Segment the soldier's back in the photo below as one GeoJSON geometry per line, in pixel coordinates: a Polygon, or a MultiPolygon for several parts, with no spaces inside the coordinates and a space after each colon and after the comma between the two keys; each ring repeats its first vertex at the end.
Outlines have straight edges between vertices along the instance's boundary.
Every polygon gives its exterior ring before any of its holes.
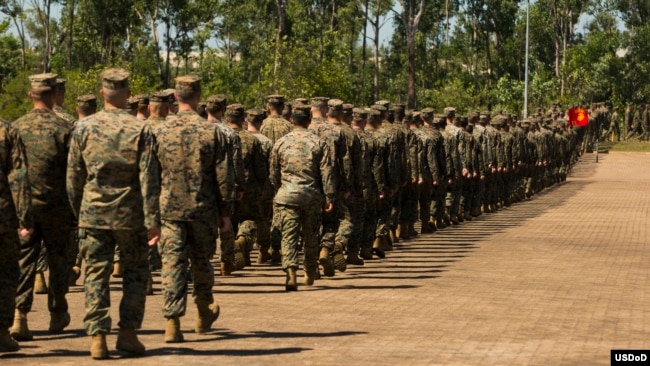
{"type": "Polygon", "coordinates": [[[266,118],[263,122],[260,131],[264,136],[268,137],[271,141],[276,142],[280,138],[287,134],[293,130],[292,124],[281,116],[277,115],[273,115],[266,118]]]}

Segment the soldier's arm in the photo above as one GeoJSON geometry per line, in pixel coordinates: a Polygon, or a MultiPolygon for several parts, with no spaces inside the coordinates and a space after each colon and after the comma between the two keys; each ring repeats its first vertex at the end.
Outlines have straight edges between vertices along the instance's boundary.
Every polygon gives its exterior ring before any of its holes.
{"type": "Polygon", "coordinates": [[[281,167],[280,163],[279,150],[280,144],[276,143],[273,148],[270,158],[269,169],[269,177],[271,184],[276,192],[277,192],[280,187],[281,183],[281,167]]]}
{"type": "Polygon", "coordinates": [[[68,156],[66,179],[66,188],[69,201],[75,215],[78,220],[83,192],[84,186],[86,182],[87,173],[85,163],[83,159],[80,144],[81,144],[82,134],[77,128],[73,133],[71,140],[68,156]]]}
{"type": "Polygon", "coordinates": [[[160,227],[160,211],[159,207],[160,187],[160,166],[154,151],[155,147],[155,140],[152,132],[149,126],[145,126],[142,132],[141,141],[141,147],[139,165],[139,177],[141,188],[141,192],[143,199],[145,223],[145,228],[156,228],[160,227]]]}
{"type": "Polygon", "coordinates": [[[268,161],[265,157],[262,147],[261,143],[255,138],[253,138],[253,156],[254,172],[256,180],[260,187],[264,186],[265,183],[268,176],[268,161]]]}
{"type": "Polygon", "coordinates": [[[351,192],[353,187],[352,186],[354,183],[353,161],[352,152],[348,147],[345,138],[341,132],[339,139],[338,138],[339,143],[338,150],[341,157],[340,162],[343,176],[341,178],[343,184],[342,187],[343,192],[351,192]]]}
{"type": "Polygon", "coordinates": [[[364,187],[364,164],[362,152],[361,142],[358,136],[355,133],[353,144],[353,157],[354,165],[353,169],[354,179],[354,187],[356,191],[360,193],[364,187]]]}
{"type": "Polygon", "coordinates": [[[319,140],[321,150],[319,166],[323,193],[325,197],[325,205],[334,204],[335,199],[337,192],[336,183],[334,178],[329,149],[328,145],[321,140],[319,140]]]}
{"type": "Polygon", "coordinates": [[[371,173],[377,185],[378,192],[386,194],[388,190],[388,183],[386,179],[387,174],[385,170],[388,166],[385,164],[386,152],[384,148],[379,142],[379,140],[374,140],[371,142],[375,144],[374,155],[372,158],[372,163],[370,175],[371,173]]]}
{"type": "Polygon", "coordinates": [[[243,192],[245,184],[245,171],[243,158],[242,154],[241,141],[237,134],[233,133],[231,136],[231,143],[232,159],[234,168],[234,172],[236,187],[236,192],[243,192]]]}
{"type": "Polygon", "coordinates": [[[439,175],[438,165],[437,160],[435,153],[434,143],[432,139],[427,139],[423,145],[425,158],[424,160],[424,164],[427,164],[433,180],[437,180],[439,175]]]}
{"type": "Polygon", "coordinates": [[[228,149],[228,137],[215,127],[215,152],[214,163],[216,182],[218,189],[218,201],[217,203],[220,217],[228,217],[232,216],[233,208],[233,203],[235,199],[236,186],[235,173],[235,166],[233,160],[232,149],[228,149]]]}
{"type": "Polygon", "coordinates": [[[11,171],[9,177],[10,186],[20,227],[23,228],[33,228],[33,220],[31,206],[31,190],[29,181],[25,148],[17,130],[8,125],[8,136],[11,143],[10,160],[10,165],[11,171]]]}

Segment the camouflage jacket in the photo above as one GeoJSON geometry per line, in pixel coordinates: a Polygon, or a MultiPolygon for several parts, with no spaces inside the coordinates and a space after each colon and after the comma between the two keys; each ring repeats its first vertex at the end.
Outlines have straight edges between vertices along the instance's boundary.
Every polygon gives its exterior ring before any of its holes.
{"type": "Polygon", "coordinates": [[[22,140],[17,131],[7,122],[0,119],[0,227],[13,229],[19,227],[25,227],[30,228],[33,226],[31,213],[31,190],[28,175],[27,159],[25,149],[22,140]]]}
{"type": "Polygon", "coordinates": [[[290,122],[278,115],[273,115],[267,117],[263,122],[260,130],[261,134],[269,138],[274,144],[278,139],[292,131],[293,127],[290,122]]]}
{"type": "Polygon", "coordinates": [[[489,147],[492,152],[491,160],[489,163],[492,168],[503,168],[505,163],[504,158],[503,144],[501,140],[501,135],[497,129],[490,125],[486,127],[487,134],[489,147]]]}
{"type": "Polygon", "coordinates": [[[28,163],[28,172],[32,197],[32,208],[35,214],[40,215],[41,213],[55,211],[71,216],[71,210],[66,197],[66,166],[72,126],[58,117],[50,109],[35,109],[13,122],[13,127],[17,130],[24,144],[28,163]]]}
{"type": "Polygon", "coordinates": [[[327,143],[312,132],[297,126],[293,131],[276,141],[273,148],[270,161],[270,179],[277,193],[274,199],[275,203],[286,205],[295,206],[329,203],[334,203],[337,192],[333,175],[330,152],[327,143]]]}
{"type": "Polygon", "coordinates": [[[73,128],[77,121],[76,118],[66,112],[65,111],[61,106],[54,106],[52,110],[58,117],[64,120],[73,128]]]}
{"type": "Polygon", "coordinates": [[[79,222],[79,227],[112,230],[128,230],[157,227],[160,223],[158,198],[160,194],[159,177],[159,166],[154,154],[154,138],[148,125],[125,111],[116,109],[105,109],[77,123],[71,139],[67,170],[67,190],[70,203],[79,222]]]}
{"type": "Polygon", "coordinates": [[[233,163],[228,154],[227,138],[218,127],[202,118],[195,111],[180,111],[177,115],[171,116],[163,123],[153,128],[155,139],[155,152],[160,165],[161,186],[160,199],[160,214],[162,219],[176,221],[215,220],[219,216],[231,216],[234,197],[234,170],[233,163]]]}
{"type": "Polygon", "coordinates": [[[376,146],[374,162],[373,163],[372,175],[377,185],[377,192],[386,194],[390,191],[396,191],[399,187],[400,182],[397,175],[393,174],[400,168],[397,167],[399,163],[395,148],[396,142],[393,135],[382,129],[370,129],[366,128],[364,135],[368,141],[375,141],[376,146]]]}
{"type": "Polygon", "coordinates": [[[331,163],[334,170],[334,178],[338,188],[339,192],[352,192],[352,168],[351,157],[348,151],[345,137],[340,128],[333,124],[329,123],[327,119],[321,118],[314,118],[308,128],[327,143],[329,148],[331,163]]]}
{"type": "Polygon", "coordinates": [[[438,170],[436,153],[434,144],[434,140],[421,129],[417,129],[412,132],[419,138],[421,143],[420,160],[420,172],[423,179],[429,184],[439,176],[438,170]]]}
{"type": "Polygon", "coordinates": [[[243,162],[241,142],[237,133],[228,125],[222,121],[218,121],[216,124],[217,128],[226,136],[227,146],[227,153],[229,156],[229,160],[231,160],[234,168],[235,186],[237,192],[243,192],[244,188],[245,175],[244,162],[243,162]]]}
{"type": "Polygon", "coordinates": [[[334,125],[340,128],[342,133],[345,138],[348,153],[350,160],[350,175],[351,183],[350,181],[351,193],[354,194],[361,195],[364,188],[363,165],[362,159],[363,160],[361,143],[359,137],[350,126],[342,122],[334,125]]]}
{"type": "Polygon", "coordinates": [[[267,169],[265,175],[267,178],[265,181],[262,191],[262,200],[268,201],[272,201],[274,195],[274,191],[270,181],[268,178],[269,173],[269,165],[270,157],[273,146],[273,141],[264,135],[260,132],[251,132],[255,138],[256,138],[260,141],[261,151],[260,149],[261,156],[259,157],[266,161],[267,169]]]}
{"type": "Polygon", "coordinates": [[[389,173],[390,174],[398,178],[398,186],[400,187],[405,184],[406,184],[409,178],[409,172],[407,169],[407,163],[408,155],[406,151],[406,137],[402,129],[397,125],[384,120],[381,125],[380,130],[389,135],[389,139],[392,141],[390,149],[395,150],[388,153],[396,158],[396,162],[389,173]]]}
{"type": "Polygon", "coordinates": [[[268,160],[262,152],[262,146],[259,140],[249,131],[238,128],[233,128],[240,138],[241,144],[242,159],[244,166],[244,195],[241,201],[243,205],[252,201],[257,201],[262,192],[262,188],[267,181],[268,173],[268,160]]]}

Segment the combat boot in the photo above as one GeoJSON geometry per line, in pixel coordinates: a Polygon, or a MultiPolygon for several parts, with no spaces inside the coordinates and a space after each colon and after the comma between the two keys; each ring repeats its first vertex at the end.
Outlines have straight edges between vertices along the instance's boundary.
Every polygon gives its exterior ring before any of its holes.
{"type": "Polygon", "coordinates": [[[373,255],[373,250],[372,245],[363,245],[361,248],[360,253],[360,257],[363,259],[368,260],[372,259],[373,255]]]}
{"type": "Polygon", "coordinates": [[[434,232],[437,230],[436,224],[436,220],[432,217],[431,216],[427,222],[430,229],[434,232]]]}
{"type": "Polygon", "coordinates": [[[407,221],[400,221],[396,230],[395,235],[400,239],[406,239],[404,240],[410,239],[410,234],[409,230],[408,223],[407,221]]]}
{"type": "Polygon", "coordinates": [[[259,253],[257,260],[257,263],[260,264],[266,263],[267,261],[271,260],[271,255],[269,252],[269,248],[260,248],[259,253]]]}
{"type": "Polygon", "coordinates": [[[481,213],[480,206],[473,206],[470,213],[472,215],[470,216],[477,217],[481,215],[481,213]]]}
{"type": "Polygon", "coordinates": [[[330,252],[328,248],[324,247],[322,247],[320,252],[318,261],[321,266],[323,266],[324,275],[328,277],[331,277],[335,275],[335,270],[334,265],[330,257],[330,252]]]}
{"type": "Polygon", "coordinates": [[[81,274],[80,267],[76,266],[74,266],[69,270],[68,279],[69,286],[76,286],[76,283],[78,279],[79,279],[81,274]]]}
{"type": "Polygon", "coordinates": [[[45,273],[41,271],[37,271],[35,275],[34,286],[34,293],[39,294],[46,294],[48,293],[48,289],[45,278],[44,274],[45,273]]]}
{"type": "Polygon", "coordinates": [[[397,230],[389,229],[389,236],[391,244],[391,245],[394,243],[399,243],[399,237],[396,231],[397,230]]]}
{"type": "Polygon", "coordinates": [[[180,329],[180,320],[178,316],[172,317],[167,319],[165,332],[164,339],[166,343],[179,343],[184,341],[184,337],[180,329]]]}
{"type": "Polygon", "coordinates": [[[441,230],[446,228],[447,226],[443,219],[441,218],[435,220],[435,225],[437,229],[437,230],[441,230]]]}
{"type": "Polygon", "coordinates": [[[410,237],[416,237],[420,234],[415,230],[414,226],[414,222],[412,221],[410,222],[408,222],[408,229],[410,237]]]}
{"type": "Polygon", "coordinates": [[[52,334],[58,334],[62,332],[70,323],[70,316],[68,312],[51,312],[50,317],[49,332],[52,334]]]}
{"type": "Polygon", "coordinates": [[[352,252],[348,251],[348,256],[347,254],[346,262],[347,264],[356,265],[364,265],[364,263],[363,259],[359,257],[358,253],[355,251],[352,252]]]}
{"type": "Polygon", "coordinates": [[[343,252],[343,245],[341,244],[335,244],[334,250],[332,254],[334,265],[337,270],[344,273],[347,268],[347,264],[346,259],[343,252]]]}
{"type": "Polygon", "coordinates": [[[14,323],[10,330],[10,334],[15,340],[20,341],[29,341],[33,339],[33,336],[31,332],[28,327],[27,317],[27,313],[21,311],[16,308],[14,318],[14,323]]]}
{"type": "Polygon", "coordinates": [[[443,217],[443,220],[447,226],[451,226],[451,221],[450,210],[450,206],[447,206],[445,209],[443,217]]]}
{"type": "Polygon", "coordinates": [[[126,353],[130,353],[136,355],[143,355],[145,352],[145,347],[138,339],[134,328],[120,328],[118,334],[116,344],[116,349],[126,353]]]}
{"type": "Polygon", "coordinates": [[[279,249],[272,249],[271,252],[271,263],[274,264],[279,264],[282,262],[281,257],[281,253],[279,249]]]}
{"type": "Polygon", "coordinates": [[[429,221],[423,220],[422,222],[420,234],[429,234],[434,232],[431,225],[429,221]]]}
{"type": "Polygon", "coordinates": [[[20,348],[18,344],[10,335],[8,329],[4,328],[0,328],[0,353],[11,352],[17,352],[20,348]]]}
{"type": "Polygon", "coordinates": [[[153,277],[152,273],[149,273],[149,277],[148,277],[146,293],[148,295],[154,295],[153,282],[153,277]]]}
{"type": "Polygon", "coordinates": [[[234,243],[235,253],[234,257],[236,262],[234,263],[236,270],[242,270],[246,265],[245,250],[246,252],[246,240],[244,236],[239,236],[234,243]]]}
{"type": "Polygon", "coordinates": [[[233,272],[236,270],[234,265],[232,263],[228,262],[221,262],[220,264],[221,276],[230,276],[232,272],[233,272]]]}
{"type": "Polygon", "coordinates": [[[463,209],[463,218],[467,221],[472,221],[472,216],[469,209],[463,209]]]}
{"type": "Polygon", "coordinates": [[[211,304],[207,302],[203,301],[197,301],[198,317],[196,322],[195,333],[202,334],[210,331],[212,325],[218,318],[220,313],[220,309],[219,305],[215,303],[211,304]]]}
{"type": "Polygon", "coordinates": [[[385,258],[385,254],[384,250],[382,246],[382,237],[376,237],[373,243],[373,245],[372,249],[375,255],[376,255],[380,258],[385,258]]]}
{"type": "Polygon", "coordinates": [[[459,211],[456,215],[457,220],[461,223],[465,221],[464,218],[464,210],[462,206],[460,208],[459,206],[459,211]]]}
{"type": "Polygon", "coordinates": [[[490,205],[486,203],[484,204],[483,205],[483,212],[487,213],[491,213],[492,212],[490,208],[490,205]]]}
{"type": "Polygon", "coordinates": [[[286,278],[285,291],[296,291],[298,290],[296,277],[296,268],[294,267],[288,267],[286,271],[286,278]]]}
{"type": "Polygon", "coordinates": [[[93,359],[108,359],[108,350],[106,340],[106,336],[103,334],[97,334],[92,336],[92,341],[90,349],[90,354],[93,359]]]}
{"type": "Polygon", "coordinates": [[[305,268],[304,271],[304,284],[307,286],[313,286],[314,282],[316,278],[316,274],[318,273],[318,269],[309,269],[305,268]]]}
{"type": "Polygon", "coordinates": [[[117,278],[122,278],[123,276],[123,268],[119,261],[115,262],[114,263],[112,277],[117,278]]]}

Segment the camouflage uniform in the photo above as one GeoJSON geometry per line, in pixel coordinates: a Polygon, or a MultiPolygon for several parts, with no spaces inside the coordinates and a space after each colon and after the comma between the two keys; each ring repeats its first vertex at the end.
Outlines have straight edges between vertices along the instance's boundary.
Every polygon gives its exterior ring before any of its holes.
{"type": "Polygon", "coordinates": [[[422,144],[420,140],[413,131],[408,126],[413,123],[413,112],[409,110],[406,112],[402,121],[397,121],[405,137],[405,145],[408,149],[406,169],[407,173],[406,185],[401,190],[401,204],[398,224],[400,229],[399,232],[400,237],[407,239],[414,235],[417,235],[413,228],[414,221],[417,221],[418,212],[419,188],[418,182],[422,177],[420,170],[422,161],[421,156],[422,144]]]}
{"type": "Polygon", "coordinates": [[[33,227],[31,208],[31,191],[27,168],[27,159],[24,145],[17,131],[7,122],[0,119],[0,329],[5,330],[11,326],[14,320],[14,312],[16,301],[16,292],[21,271],[19,266],[20,242],[17,232],[18,227],[29,228],[33,227]]]}
{"type": "MultiPolygon", "coordinates": [[[[84,293],[86,298],[84,324],[88,335],[108,334],[111,329],[109,271],[112,264],[115,244],[119,243],[122,249],[123,279],[123,297],[121,302],[119,327],[126,329],[139,329],[144,315],[145,295],[149,273],[147,259],[148,249],[146,228],[159,227],[158,199],[159,193],[158,179],[159,171],[153,150],[154,139],[149,127],[144,122],[119,109],[111,108],[102,111],[79,122],[74,131],[71,141],[67,172],[67,186],[68,196],[79,223],[80,250],[86,261],[84,293]]],[[[103,73],[103,89],[118,89],[127,87],[128,72],[121,70],[109,69],[103,73]]]]}
{"type": "MultiPolygon", "coordinates": [[[[187,267],[189,258],[192,264],[193,296],[196,303],[213,304],[212,288],[214,283],[214,274],[210,260],[221,216],[231,216],[234,193],[234,172],[232,162],[227,155],[227,138],[216,125],[208,122],[192,110],[180,110],[177,115],[168,117],[166,122],[152,129],[156,139],[155,151],[160,163],[161,177],[160,212],[162,224],[161,242],[160,246],[163,260],[162,277],[164,302],[163,307],[163,316],[168,319],[185,315],[188,289],[187,267]]],[[[189,77],[177,78],[177,89],[194,87],[197,82],[189,77]]]]}
{"type": "MultiPolygon", "coordinates": [[[[274,219],[282,233],[282,266],[286,271],[290,268],[296,269],[299,265],[298,256],[298,244],[301,237],[303,241],[304,253],[303,268],[308,276],[313,278],[317,270],[319,251],[318,236],[323,204],[334,203],[336,187],[332,170],[330,148],[325,141],[303,127],[296,126],[294,130],[275,142],[270,161],[270,180],[277,193],[274,199],[274,219]]],[[[308,118],[308,110],[302,109],[303,118],[308,118]]],[[[294,115],[301,112],[294,106],[294,115]]]]}
{"type": "Polygon", "coordinates": [[[438,161],[436,156],[435,143],[432,137],[427,134],[422,128],[415,128],[413,131],[419,139],[421,143],[420,166],[420,170],[423,182],[419,187],[419,216],[422,226],[421,233],[429,233],[434,231],[429,223],[431,214],[431,206],[434,180],[438,180],[439,174],[438,161]]]}
{"type": "MultiPolygon", "coordinates": [[[[466,164],[464,152],[465,144],[464,140],[465,136],[460,129],[448,121],[443,132],[441,131],[447,142],[452,164],[452,169],[448,170],[451,177],[450,184],[448,180],[445,204],[449,218],[454,224],[459,224],[459,211],[462,192],[463,176],[462,169],[466,168],[466,164]]],[[[452,111],[452,109],[446,109],[447,119],[453,118],[452,111]]]]}
{"type": "Polygon", "coordinates": [[[32,307],[34,281],[37,261],[42,242],[47,249],[50,266],[49,274],[50,288],[48,295],[48,308],[51,313],[65,313],[69,309],[65,296],[68,291],[68,262],[67,257],[72,225],[72,212],[66,198],[65,182],[67,154],[72,126],[58,117],[50,109],[35,109],[13,122],[14,128],[18,131],[25,145],[32,195],[32,206],[34,214],[34,233],[28,238],[22,238],[20,260],[21,274],[16,295],[16,308],[24,313],[30,312],[32,307]]]}
{"type": "Polygon", "coordinates": [[[423,110],[426,124],[421,128],[433,141],[433,147],[438,169],[437,176],[432,177],[439,183],[432,187],[432,194],[430,210],[431,216],[434,220],[431,220],[431,226],[441,230],[445,227],[444,220],[444,200],[446,193],[446,183],[448,174],[447,172],[451,164],[451,157],[448,149],[446,140],[438,128],[438,123],[445,123],[444,116],[440,115],[432,116],[433,109],[423,110]]]}

